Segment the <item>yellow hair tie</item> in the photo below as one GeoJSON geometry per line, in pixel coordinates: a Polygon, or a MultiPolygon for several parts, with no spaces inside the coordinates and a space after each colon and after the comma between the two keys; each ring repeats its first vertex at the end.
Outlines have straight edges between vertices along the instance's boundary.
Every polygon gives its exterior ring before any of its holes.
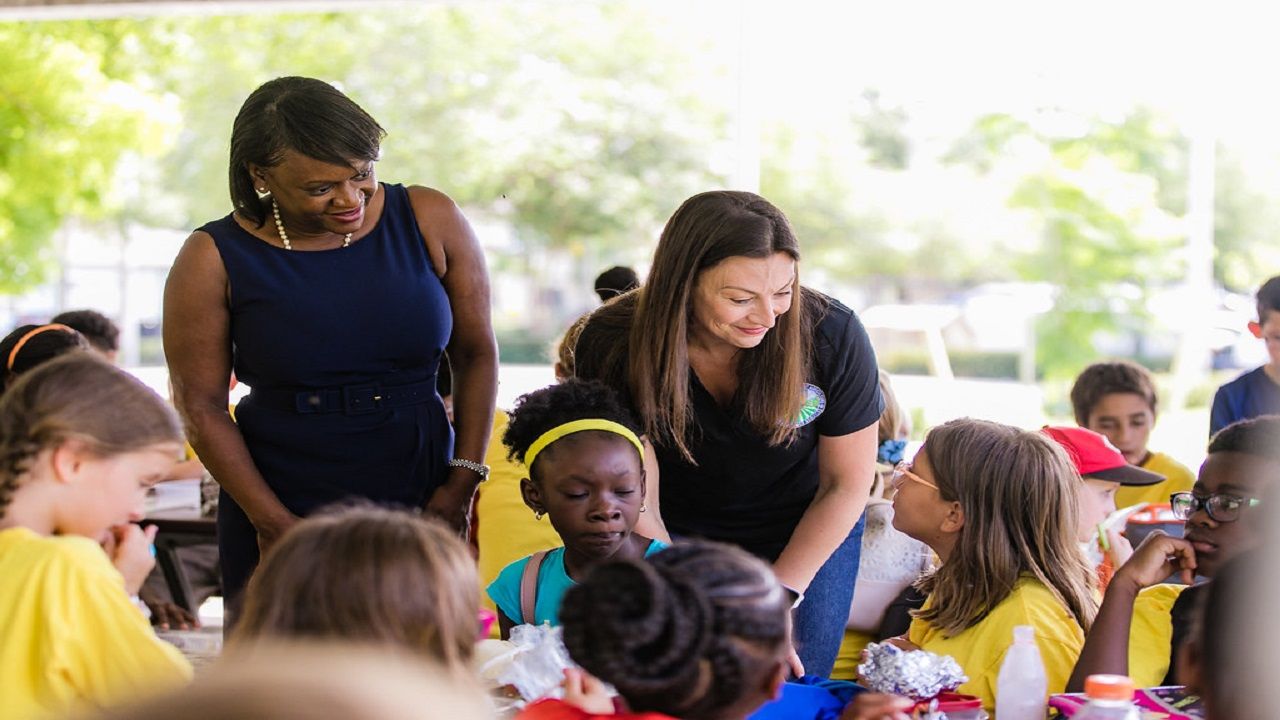
{"type": "Polygon", "coordinates": [[[587,418],[571,421],[555,427],[544,433],[535,440],[524,454],[524,463],[527,468],[531,468],[538,454],[554,442],[568,435],[584,431],[595,430],[610,432],[618,435],[624,438],[634,445],[641,458],[642,464],[644,455],[643,445],[635,433],[623,425],[609,420],[593,418],[587,418]]]}

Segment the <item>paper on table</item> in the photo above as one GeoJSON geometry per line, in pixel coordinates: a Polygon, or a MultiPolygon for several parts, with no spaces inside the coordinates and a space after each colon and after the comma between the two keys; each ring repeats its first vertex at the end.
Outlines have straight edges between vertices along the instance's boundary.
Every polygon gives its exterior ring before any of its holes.
{"type": "Polygon", "coordinates": [[[160,483],[156,485],[148,491],[145,506],[145,513],[151,513],[165,510],[182,509],[192,509],[199,510],[201,505],[200,478],[177,480],[160,483]]]}

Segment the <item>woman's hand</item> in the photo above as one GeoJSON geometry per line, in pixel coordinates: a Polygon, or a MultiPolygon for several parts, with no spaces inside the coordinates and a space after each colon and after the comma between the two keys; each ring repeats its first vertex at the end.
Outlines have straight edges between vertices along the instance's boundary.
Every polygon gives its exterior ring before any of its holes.
{"type": "Polygon", "coordinates": [[[591,715],[614,715],[615,709],[612,697],[605,686],[600,680],[580,669],[574,668],[565,668],[563,685],[564,693],[563,701],[591,715]]]}
{"type": "Polygon", "coordinates": [[[447,481],[433,492],[424,509],[426,513],[443,521],[463,539],[468,540],[471,521],[470,515],[472,503],[478,484],[478,477],[470,470],[463,468],[451,468],[447,481]]]}
{"type": "Polygon", "coordinates": [[[858,695],[843,711],[840,720],[910,720],[910,715],[915,703],[907,698],[888,694],[865,692],[858,695]]]}
{"type": "Polygon", "coordinates": [[[1180,572],[1185,583],[1189,585],[1194,583],[1195,569],[1197,565],[1193,546],[1186,540],[1169,536],[1158,530],[1148,535],[1134,552],[1127,562],[1118,568],[1111,582],[1111,586],[1121,583],[1125,588],[1134,592],[1160,583],[1175,573],[1180,572]]]}
{"type": "Polygon", "coordinates": [[[270,549],[300,518],[290,512],[286,511],[273,519],[251,520],[256,530],[260,558],[264,558],[270,549]]]}
{"type": "Polygon", "coordinates": [[[144,529],[133,523],[126,524],[112,527],[103,547],[114,565],[124,578],[126,590],[130,596],[137,595],[155,563],[152,545],[158,529],[154,524],[144,529]]]}

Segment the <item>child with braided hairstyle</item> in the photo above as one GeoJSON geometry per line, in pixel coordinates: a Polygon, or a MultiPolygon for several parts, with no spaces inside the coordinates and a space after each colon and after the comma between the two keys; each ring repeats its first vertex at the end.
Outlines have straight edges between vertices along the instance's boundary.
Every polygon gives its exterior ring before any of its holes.
{"type": "Polygon", "coordinates": [[[131,601],[154,564],[149,548],[156,529],[139,527],[146,490],[166,474],[180,451],[183,433],[175,414],[161,398],[134,377],[87,353],[72,352],[26,372],[0,398],[0,693],[8,718],[63,714],[81,707],[108,706],[184,683],[191,675],[191,666],[175,648],[155,638],[146,618],[131,601]]]}
{"type": "Polygon", "coordinates": [[[85,337],[69,326],[57,322],[43,325],[28,324],[17,327],[0,341],[0,361],[5,362],[3,375],[0,379],[0,391],[12,385],[19,375],[51,359],[71,350],[86,350],[90,347],[85,337]]]}
{"type": "Polygon", "coordinates": [[[545,514],[563,542],[562,547],[536,553],[506,566],[486,590],[498,609],[502,638],[509,637],[510,628],[517,624],[557,624],[562,595],[595,564],[610,559],[639,559],[664,549],[666,544],[632,533],[641,513],[645,512],[643,450],[636,423],[611,389],[599,382],[573,379],[519,397],[503,439],[512,459],[521,462],[529,476],[521,480],[522,499],[540,520],[545,514]]]}
{"type": "MultiPolygon", "coordinates": [[[[646,561],[615,560],[597,565],[581,584],[567,591],[561,611],[564,642],[572,659],[593,676],[568,672],[565,700],[543,700],[525,709],[518,720],[584,720],[597,717],[631,718],[635,720],[740,720],[781,695],[791,647],[790,614],[794,598],[763,561],[734,546],[702,541],[678,544],[646,561]],[[615,686],[626,711],[614,715],[612,703],[601,692],[600,679],[615,686]]],[[[871,720],[875,718],[906,718],[910,700],[863,692],[846,710],[842,720],[871,720]]]]}

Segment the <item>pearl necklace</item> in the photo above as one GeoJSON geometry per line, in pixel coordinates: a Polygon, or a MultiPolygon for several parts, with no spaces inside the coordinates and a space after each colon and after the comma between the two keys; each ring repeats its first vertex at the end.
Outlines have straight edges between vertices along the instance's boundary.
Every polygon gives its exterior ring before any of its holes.
{"type": "MultiPolygon", "coordinates": [[[[273,210],[273,214],[278,233],[283,245],[286,250],[293,250],[288,236],[283,225],[277,203],[273,198],[272,202],[273,210]]],[[[344,248],[349,247],[353,233],[345,234],[342,246],[344,248]]]]}

